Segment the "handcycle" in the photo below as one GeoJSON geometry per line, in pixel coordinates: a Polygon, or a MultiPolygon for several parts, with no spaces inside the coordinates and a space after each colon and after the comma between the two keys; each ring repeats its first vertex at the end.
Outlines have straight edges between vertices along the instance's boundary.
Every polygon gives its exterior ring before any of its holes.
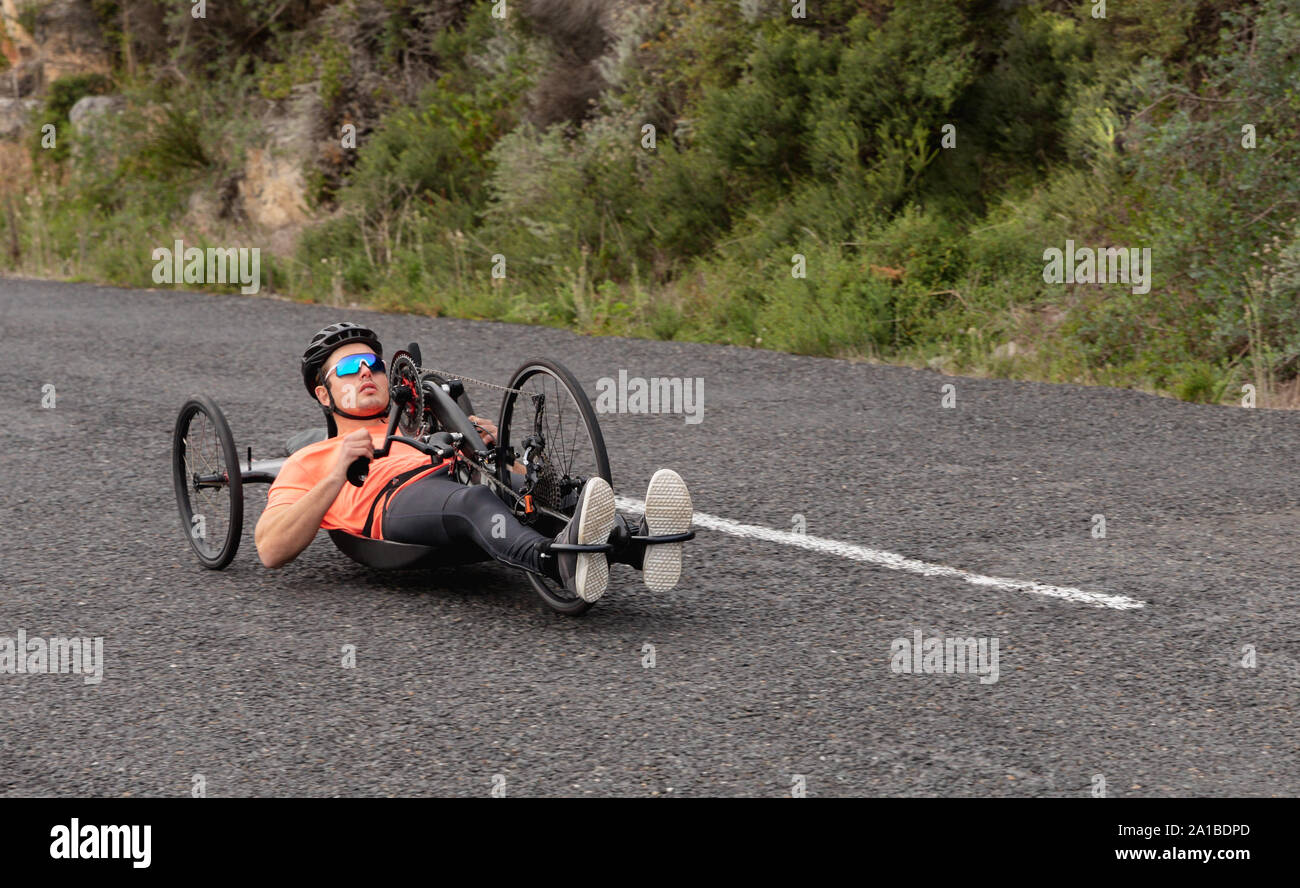
{"type": "MultiPolygon", "coordinates": [[[[593,406],[571,371],[552,359],[536,358],[524,362],[503,386],[422,366],[419,344],[412,343],[389,360],[390,407],[384,445],[374,451],[373,459],[383,459],[397,440],[429,456],[432,465],[451,458],[450,476],[462,484],[488,484],[514,516],[546,536],[555,537],[573,515],[584,483],[595,476],[613,484],[607,451],[593,406]],[[489,447],[469,417],[474,411],[464,386],[466,382],[503,391],[496,442],[489,447]]],[[[174,427],[172,455],[174,485],[182,526],[194,554],[205,568],[219,570],[229,566],[240,546],[244,513],[244,484],[272,484],[287,459],[296,449],[338,434],[332,415],[326,411],[326,425],[294,434],[285,444],[283,457],[253,460],[251,446],[242,461],[224,413],[210,396],[194,395],[183,404],[174,427]]],[[[488,555],[475,547],[449,548],[380,540],[336,529],[327,532],[338,549],[361,565],[386,570],[450,567],[490,560],[488,555]]],[[[597,544],[552,543],[551,551],[623,553],[630,546],[678,543],[694,538],[693,530],[677,534],[638,534],[618,521],[608,542],[597,544]]],[[[548,608],[566,615],[584,614],[592,605],[542,575],[526,572],[531,585],[548,608]]],[[[348,467],[348,482],[362,486],[371,461],[362,456],[348,467]]]]}

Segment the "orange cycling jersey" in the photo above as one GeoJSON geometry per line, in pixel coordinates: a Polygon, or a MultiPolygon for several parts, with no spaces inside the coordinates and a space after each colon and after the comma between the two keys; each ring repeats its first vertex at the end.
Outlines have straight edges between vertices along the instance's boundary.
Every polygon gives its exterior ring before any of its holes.
{"type": "MultiPolygon", "coordinates": [[[[394,441],[391,446],[388,457],[371,461],[368,477],[360,488],[346,482],[322,519],[321,527],[326,530],[340,529],[356,534],[362,534],[376,500],[400,474],[416,472],[413,476],[406,478],[388,493],[394,493],[426,474],[416,471],[422,466],[432,471],[451,462],[447,460],[435,465],[429,456],[408,445],[394,441]]],[[[337,436],[301,448],[288,457],[268,491],[267,508],[294,504],[327,476],[335,464],[342,438],[337,436]]],[[[387,427],[382,421],[367,427],[376,449],[382,446],[387,427]]],[[[381,539],[382,507],[375,509],[371,536],[381,539]]]]}

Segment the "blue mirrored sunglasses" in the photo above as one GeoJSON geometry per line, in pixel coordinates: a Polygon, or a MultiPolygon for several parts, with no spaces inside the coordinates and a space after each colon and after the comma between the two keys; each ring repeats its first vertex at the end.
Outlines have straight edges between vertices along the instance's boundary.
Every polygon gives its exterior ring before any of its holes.
{"type": "Polygon", "coordinates": [[[363,364],[369,367],[372,374],[382,374],[386,372],[385,364],[372,353],[358,353],[341,358],[326,374],[324,378],[328,379],[330,373],[335,373],[340,377],[355,375],[359,372],[363,364]]]}

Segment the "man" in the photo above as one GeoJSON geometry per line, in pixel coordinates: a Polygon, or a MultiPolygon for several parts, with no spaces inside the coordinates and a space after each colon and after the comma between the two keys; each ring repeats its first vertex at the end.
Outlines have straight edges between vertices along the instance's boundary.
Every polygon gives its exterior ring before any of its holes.
{"type": "MultiPolygon", "coordinates": [[[[394,441],[386,458],[372,460],[364,484],[358,488],[346,482],[347,467],[360,455],[369,458],[384,444],[390,395],[381,342],[371,329],[345,321],[323,328],[312,339],[300,362],[305,388],[335,418],[338,435],[300,448],[288,457],[269,490],[267,505],[254,532],[260,560],[269,568],[282,567],[305,550],[320,529],[338,529],[375,538],[434,546],[474,545],[500,562],[551,578],[586,601],[595,602],[608,588],[608,560],[605,553],[551,552],[552,542],[595,544],[607,542],[617,520],[612,489],[603,478],[591,478],[584,487],[572,519],[553,541],[518,521],[486,485],[463,485],[449,477],[450,459],[434,466],[427,455],[408,445],[394,441]]],[[[646,514],[656,521],[656,532],[683,532],[690,528],[691,502],[685,483],[673,470],[660,469],[652,479],[646,498],[646,514]]],[[[629,549],[623,561],[643,569],[647,585],[658,592],[672,588],[680,577],[681,543],[629,549]]],[[[487,444],[493,443],[498,430],[492,421],[471,415],[487,444]]],[[[644,518],[639,532],[648,530],[644,518]]]]}

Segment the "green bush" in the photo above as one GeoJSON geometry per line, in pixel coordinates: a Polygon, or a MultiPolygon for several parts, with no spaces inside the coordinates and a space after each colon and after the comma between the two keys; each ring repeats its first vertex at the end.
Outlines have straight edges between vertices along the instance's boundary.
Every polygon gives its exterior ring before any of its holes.
{"type": "MultiPolygon", "coordinates": [[[[585,51],[609,50],[584,76],[604,78],[600,99],[552,126],[556,74],[574,63],[563,45],[565,4],[516,4],[506,22],[491,18],[490,4],[388,0],[284,8],[277,0],[236,0],[200,27],[179,7],[158,11],[158,22],[111,38],[143,68],[138,78],[116,72],[128,108],[77,144],[79,162],[66,164],[65,117],[78,97],[107,90],[109,81],[69,77],[53,85],[41,119],[60,126],[59,152],[33,152],[46,177],[12,233],[27,263],[130,282],[146,272],[125,239],[163,240],[195,191],[228,196],[241,168],[249,117],[269,103],[316,92],[324,109],[315,136],[357,122],[359,150],[322,153],[304,170],[323,219],[304,233],[296,256],[275,271],[277,282],[310,299],[364,298],[384,307],[565,325],[581,329],[926,363],[944,370],[1131,384],[1209,402],[1243,379],[1268,385],[1300,374],[1300,147],[1300,11],[1292,0],[1132,0],[1093,20],[1087,3],[824,0],[804,20],[790,19],[786,3],[670,1],[633,5],[577,23],[585,51]],[[1042,252],[1065,243],[1151,248],[1155,271],[1149,293],[1124,285],[1046,284],[1042,252]],[[790,277],[792,254],[807,258],[807,277],[790,277]],[[641,145],[646,123],[657,131],[653,151],[641,145]],[[1256,148],[1243,147],[1243,124],[1253,125],[1256,148]],[[491,276],[496,257],[505,257],[507,277],[491,276]]],[[[118,0],[95,0],[104,22],[122,21],[118,0]]]]}

